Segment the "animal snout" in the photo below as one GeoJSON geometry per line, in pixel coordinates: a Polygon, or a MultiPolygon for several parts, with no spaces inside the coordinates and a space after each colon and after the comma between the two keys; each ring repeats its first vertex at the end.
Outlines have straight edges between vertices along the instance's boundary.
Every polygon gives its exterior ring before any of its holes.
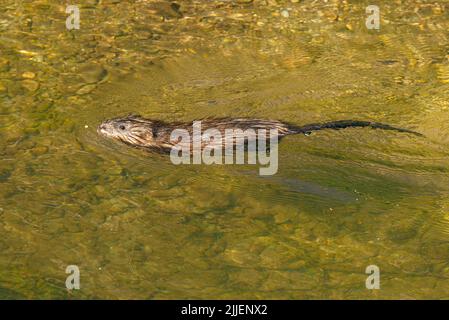
{"type": "Polygon", "coordinates": [[[105,123],[103,123],[99,125],[97,129],[97,132],[100,133],[107,131],[107,127],[105,123]]]}

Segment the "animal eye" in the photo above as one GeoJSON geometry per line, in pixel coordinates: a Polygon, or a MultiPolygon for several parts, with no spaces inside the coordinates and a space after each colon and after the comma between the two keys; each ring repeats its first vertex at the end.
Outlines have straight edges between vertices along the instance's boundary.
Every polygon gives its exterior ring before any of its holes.
{"type": "Polygon", "coordinates": [[[124,125],[120,125],[119,128],[121,130],[125,130],[125,126],[124,125]]]}

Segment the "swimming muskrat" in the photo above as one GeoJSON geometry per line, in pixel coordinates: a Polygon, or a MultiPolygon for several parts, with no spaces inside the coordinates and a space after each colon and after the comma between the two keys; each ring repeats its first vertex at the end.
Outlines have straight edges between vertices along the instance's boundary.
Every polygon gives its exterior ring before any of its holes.
{"type": "MultiPolygon", "coordinates": [[[[177,144],[169,138],[174,129],[186,129],[191,136],[193,130],[192,123],[168,123],[156,120],[146,119],[138,115],[129,115],[125,117],[109,119],[103,122],[99,125],[97,130],[99,134],[122,142],[131,146],[159,152],[168,152],[177,144]]],[[[256,131],[260,129],[277,129],[279,139],[287,135],[300,133],[308,135],[313,131],[328,129],[332,129],[337,130],[352,127],[368,127],[377,129],[392,130],[422,136],[422,134],[411,130],[394,127],[386,124],[376,122],[352,120],[342,120],[298,126],[275,120],[250,119],[246,118],[218,118],[214,119],[207,119],[201,120],[201,133],[208,129],[217,129],[225,139],[226,135],[226,129],[239,129],[244,131],[250,129],[256,131]]],[[[201,146],[204,147],[204,143],[202,142],[201,146]]]]}

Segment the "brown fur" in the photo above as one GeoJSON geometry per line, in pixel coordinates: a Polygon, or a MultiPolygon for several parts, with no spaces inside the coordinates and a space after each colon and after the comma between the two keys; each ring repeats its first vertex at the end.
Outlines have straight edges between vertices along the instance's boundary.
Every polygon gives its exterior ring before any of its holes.
{"type": "MultiPolygon", "coordinates": [[[[170,142],[170,136],[173,130],[178,129],[186,129],[192,137],[192,123],[166,123],[161,121],[146,119],[136,115],[130,115],[123,118],[116,118],[104,121],[97,129],[99,133],[105,136],[122,142],[131,146],[157,151],[168,152],[176,143],[170,142]]],[[[223,142],[226,138],[226,129],[239,129],[243,131],[250,129],[256,131],[260,129],[272,130],[277,129],[279,139],[287,135],[300,133],[307,134],[313,131],[327,129],[332,129],[336,130],[351,127],[368,127],[409,133],[421,136],[421,134],[410,130],[393,127],[385,124],[374,122],[350,120],[343,120],[318,124],[312,124],[299,127],[275,120],[252,119],[240,118],[221,118],[217,119],[207,119],[201,120],[202,133],[208,129],[217,129],[223,137],[223,142]]],[[[245,136],[245,141],[258,138],[255,136],[245,136]]],[[[202,148],[206,145],[201,141],[202,148]]]]}

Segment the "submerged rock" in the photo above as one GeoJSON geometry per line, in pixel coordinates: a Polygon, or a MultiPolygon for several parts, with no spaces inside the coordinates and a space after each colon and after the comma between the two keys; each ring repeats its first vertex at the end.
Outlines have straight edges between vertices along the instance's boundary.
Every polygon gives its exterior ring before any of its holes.
{"type": "Polygon", "coordinates": [[[88,84],[90,85],[86,85],[80,88],[76,93],[79,95],[87,94],[93,91],[96,87],[96,85],[94,84],[88,84]]]}
{"type": "Polygon", "coordinates": [[[22,73],[22,78],[27,79],[34,79],[36,76],[36,74],[30,71],[25,71],[27,72],[22,73]]]}
{"type": "Polygon", "coordinates": [[[102,81],[107,75],[107,70],[102,66],[98,64],[87,64],[79,68],[80,75],[83,80],[87,83],[96,83],[102,81]]]}
{"type": "Polygon", "coordinates": [[[10,67],[9,60],[0,57],[0,72],[5,72],[9,71],[10,67]]]}
{"type": "Polygon", "coordinates": [[[38,82],[33,80],[27,79],[28,80],[23,80],[21,83],[24,88],[31,92],[33,92],[39,89],[39,84],[38,82]]]}
{"type": "Polygon", "coordinates": [[[165,19],[176,18],[182,18],[183,14],[180,9],[181,6],[177,3],[173,2],[170,3],[166,2],[156,2],[151,4],[151,10],[156,12],[156,14],[161,16],[165,19]]]}
{"type": "Polygon", "coordinates": [[[42,155],[47,153],[49,149],[47,146],[37,146],[32,149],[31,148],[31,153],[36,156],[42,155]]]}

